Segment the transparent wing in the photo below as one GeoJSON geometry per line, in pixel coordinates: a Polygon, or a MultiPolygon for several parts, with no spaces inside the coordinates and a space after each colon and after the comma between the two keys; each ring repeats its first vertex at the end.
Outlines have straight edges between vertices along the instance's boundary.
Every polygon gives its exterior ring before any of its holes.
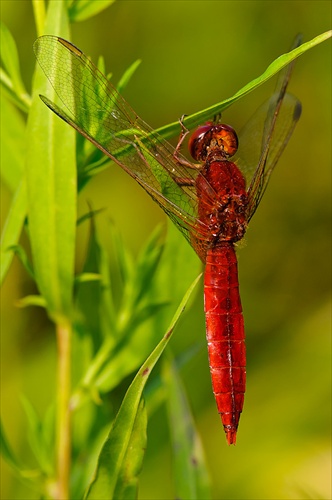
{"type": "MultiPolygon", "coordinates": [[[[174,148],[142,121],[107,79],[80,50],[67,41],[55,36],[42,36],[35,42],[34,48],[38,62],[64,105],[65,110],[41,95],[44,102],[56,113],[120,166],[141,185],[175,223],[203,260],[206,249],[210,239],[208,228],[197,216],[198,203],[195,185],[195,181],[199,171],[182,165],[174,160],[174,148]]],[[[301,108],[298,99],[285,93],[293,65],[289,65],[280,76],[275,94],[263,105],[249,122],[240,135],[240,146],[236,159],[239,166],[247,178],[249,203],[247,213],[248,220],[252,217],[264,192],[270,175],[289,138],[300,115],[301,108]]],[[[205,194],[207,203],[216,209],[218,197],[206,180],[205,194]]]]}
{"type": "MultiPolygon", "coordinates": [[[[278,160],[289,140],[296,124],[301,114],[301,103],[295,96],[286,93],[293,66],[293,62],[280,73],[275,92],[270,99],[261,106],[241,131],[239,135],[239,148],[234,160],[246,177],[248,188],[248,202],[247,217],[249,221],[253,215],[265,191],[271,174],[278,160]]],[[[293,48],[301,44],[301,37],[297,36],[293,48]]]]}
{"type": "Polygon", "coordinates": [[[197,199],[195,185],[195,179],[198,173],[197,169],[184,167],[173,159],[174,148],[157,134],[145,123],[137,115],[107,79],[81,51],[69,42],[58,37],[46,35],[37,39],[34,45],[34,49],[38,62],[64,105],[65,111],[42,95],[43,100],[51,109],[124,169],[127,173],[133,177],[164,210],[191,243],[194,239],[200,241],[201,250],[195,249],[201,256],[204,252],[205,241],[208,237],[207,227],[197,219],[197,199]],[[183,183],[183,179],[188,181],[183,183]]]}

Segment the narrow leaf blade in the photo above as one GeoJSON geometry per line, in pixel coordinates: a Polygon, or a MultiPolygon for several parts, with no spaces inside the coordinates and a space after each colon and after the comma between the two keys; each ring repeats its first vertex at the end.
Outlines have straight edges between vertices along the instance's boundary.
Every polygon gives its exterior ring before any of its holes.
{"type": "MultiPolygon", "coordinates": [[[[184,125],[190,129],[201,124],[222,112],[238,100],[264,83],[286,66],[298,57],[317,45],[323,42],[332,36],[332,31],[328,31],[321,34],[308,42],[306,42],[297,48],[289,52],[282,55],[272,62],[264,72],[258,77],[253,80],[242,88],[231,97],[220,102],[210,107],[188,116],[184,120],[184,125]]],[[[165,138],[173,137],[179,133],[180,127],[178,122],[174,122],[155,130],[165,138]]]]}
{"type": "Polygon", "coordinates": [[[118,83],[117,88],[118,92],[121,94],[124,90],[128,84],[133,75],[141,63],[141,59],[137,59],[137,60],[133,62],[129,68],[125,71],[118,83]]]}
{"type": "MultiPolygon", "coordinates": [[[[34,82],[34,96],[28,123],[28,146],[26,168],[29,211],[29,229],[30,233],[34,266],[38,286],[41,293],[46,299],[49,315],[58,321],[70,315],[71,311],[74,276],[74,261],[76,218],[76,189],[75,140],[74,131],[70,129],[48,110],[39,99],[38,94],[52,92],[51,86],[39,68],[37,67],[34,82]]],[[[68,29],[65,9],[62,2],[50,2],[49,6],[45,31],[60,33],[68,37],[68,29]]]]}
{"type": "Polygon", "coordinates": [[[93,0],[95,1],[87,0],[75,0],[72,4],[71,8],[69,10],[69,15],[71,22],[78,22],[83,21],[90,18],[99,13],[111,5],[115,0],[93,0]]]}
{"type": "Polygon", "coordinates": [[[193,419],[183,386],[173,361],[168,359],[164,361],[163,372],[163,378],[167,388],[168,396],[168,406],[169,424],[172,441],[174,471],[175,483],[175,497],[179,498],[195,500],[199,498],[203,498],[207,500],[211,498],[209,479],[200,438],[194,423],[193,419]]]}
{"type": "Polygon", "coordinates": [[[4,428],[1,419],[0,421],[0,440],[1,448],[0,446],[2,456],[11,467],[16,470],[20,470],[22,469],[22,465],[21,464],[16,457],[13,452],[6,437],[4,428]]]}
{"type": "Polygon", "coordinates": [[[8,271],[12,261],[14,253],[11,249],[18,242],[23,226],[26,215],[27,207],[26,192],[25,183],[23,180],[15,195],[3,229],[1,237],[0,272],[0,283],[1,285],[8,271]]]}
{"type": "Polygon", "coordinates": [[[115,489],[114,498],[118,498],[124,500],[130,500],[137,497],[138,487],[138,479],[142,466],[147,443],[147,414],[144,401],[142,398],[139,406],[130,440],[130,446],[128,446],[126,453],[115,489]]]}
{"type": "Polygon", "coordinates": [[[0,421],[0,446],[1,454],[3,458],[12,469],[15,474],[27,487],[40,490],[41,488],[41,473],[38,469],[33,470],[25,468],[22,464],[16,457],[10,446],[3,426],[2,421],[0,421]]]}
{"type": "Polygon", "coordinates": [[[22,115],[10,101],[0,91],[1,111],[0,117],[1,119],[1,146],[0,150],[1,166],[1,179],[6,185],[12,193],[15,193],[22,179],[24,171],[25,145],[25,124],[22,115]]]}
{"type": "Polygon", "coordinates": [[[152,370],[165,348],[194,288],[200,278],[200,275],[190,287],[185,295],[172,320],[167,332],[154,350],[140,369],[129,388],[123,401],[108,437],[101,451],[95,476],[87,493],[85,498],[92,499],[97,498],[100,500],[113,498],[115,489],[126,453],[128,448],[140,401],[144,387],[152,370]]]}
{"type": "Polygon", "coordinates": [[[18,53],[15,41],[10,32],[3,22],[0,22],[1,49],[1,57],[3,64],[7,71],[13,83],[13,86],[17,94],[26,94],[26,91],[24,87],[20,73],[19,60],[18,53]]]}

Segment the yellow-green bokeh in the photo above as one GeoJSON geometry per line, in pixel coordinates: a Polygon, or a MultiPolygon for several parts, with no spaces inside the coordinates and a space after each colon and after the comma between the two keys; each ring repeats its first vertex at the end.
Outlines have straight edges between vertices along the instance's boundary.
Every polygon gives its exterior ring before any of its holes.
{"type": "MultiPolygon", "coordinates": [[[[238,499],[329,498],[329,476],[330,342],[330,304],[331,98],[331,44],[326,42],[303,55],[297,62],[289,89],[302,101],[303,114],[291,140],[274,173],[267,191],[247,234],[246,243],[239,251],[240,282],[247,334],[248,364],[248,390],[236,448],[227,447],[212,395],[205,348],[183,369],[182,373],[202,438],[210,468],[215,499],[238,499]]],[[[95,60],[102,53],[116,81],[135,58],[143,62],[124,93],[126,98],[144,120],[157,127],[225,99],[262,72],[272,60],[288,49],[296,33],[302,32],[306,41],[330,28],[331,3],[327,1],[134,1],[118,2],[93,19],[73,26],[72,41],[95,60]]],[[[15,301],[33,290],[33,286],[16,260],[2,289],[2,405],[4,422],[15,451],[27,457],[23,448],[25,425],[19,395],[26,393],[42,414],[52,398],[54,388],[55,348],[52,330],[45,331],[46,319],[32,310],[17,310],[15,301]]],[[[105,228],[109,217],[122,228],[123,237],[133,252],[137,252],[158,221],[164,221],[165,217],[144,192],[117,167],[113,166],[92,181],[81,196],[80,209],[86,211],[86,200],[93,200],[94,208],[106,207],[105,228]]],[[[172,499],[169,440],[165,427],[164,410],[160,410],[151,420],[147,457],[142,474],[140,499],[172,499]]],[[[31,4],[28,0],[1,0],[2,18],[17,40],[24,79],[29,88],[35,62],[31,46],[36,37],[31,4]]],[[[204,339],[203,301],[200,293],[175,336],[173,348],[176,353],[204,339]]],[[[225,120],[239,129],[273,89],[272,81],[226,111],[225,120]]],[[[31,493],[18,486],[4,464],[2,499],[34,498],[31,493]]],[[[3,215],[10,203],[10,193],[3,187],[3,215]]]]}

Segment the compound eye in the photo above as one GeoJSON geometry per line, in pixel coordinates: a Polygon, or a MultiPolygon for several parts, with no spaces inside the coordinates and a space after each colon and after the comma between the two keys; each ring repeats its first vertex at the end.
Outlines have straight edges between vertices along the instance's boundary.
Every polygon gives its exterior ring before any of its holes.
{"type": "Polygon", "coordinates": [[[238,148],[238,140],[237,135],[234,129],[230,126],[225,124],[215,126],[215,136],[219,143],[222,147],[225,156],[229,157],[233,156],[236,152],[238,148]]]}
{"type": "Polygon", "coordinates": [[[191,137],[188,144],[189,151],[191,155],[196,161],[203,162],[205,161],[208,154],[211,153],[217,154],[222,158],[228,158],[232,156],[236,153],[238,146],[238,139],[235,131],[231,126],[224,124],[214,124],[208,121],[205,125],[198,127],[191,137]]]}
{"type": "Polygon", "coordinates": [[[202,161],[203,147],[205,143],[204,139],[207,132],[211,131],[214,126],[212,122],[208,122],[204,125],[200,126],[194,131],[189,140],[188,144],[188,148],[191,155],[196,161],[202,161]]]}

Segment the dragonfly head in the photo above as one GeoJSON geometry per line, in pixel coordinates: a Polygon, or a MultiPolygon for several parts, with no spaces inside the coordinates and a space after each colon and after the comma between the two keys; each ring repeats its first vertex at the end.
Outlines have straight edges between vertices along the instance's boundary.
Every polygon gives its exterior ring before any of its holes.
{"type": "Polygon", "coordinates": [[[188,145],[189,151],[192,157],[197,161],[203,162],[211,152],[216,152],[226,159],[232,156],[236,153],[238,146],[238,140],[236,132],[231,126],[224,124],[214,124],[210,121],[205,124],[197,128],[190,138],[188,145]]]}

